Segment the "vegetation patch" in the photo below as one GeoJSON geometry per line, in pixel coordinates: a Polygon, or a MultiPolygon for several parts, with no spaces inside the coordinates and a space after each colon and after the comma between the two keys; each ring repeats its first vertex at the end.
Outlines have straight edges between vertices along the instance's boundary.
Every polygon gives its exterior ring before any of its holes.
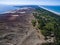
{"type": "Polygon", "coordinates": [[[31,22],[34,27],[36,26],[36,20],[32,20],[31,22]]]}
{"type": "MultiPolygon", "coordinates": [[[[33,15],[37,21],[38,22],[37,27],[39,29],[40,29],[42,34],[46,37],[49,36],[47,37],[52,37],[52,34],[54,38],[55,37],[54,41],[54,45],[60,45],[60,23],[59,19],[60,21],[60,16],[48,11],[41,8],[37,8],[39,9],[36,9],[36,14],[34,11],[33,15]]],[[[36,25],[36,21],[34,20],[32,20],[33,27],[34,26],[36,25]]],[[[46,44],[44,45],[48,45],[50,44],[46,44]]]]}

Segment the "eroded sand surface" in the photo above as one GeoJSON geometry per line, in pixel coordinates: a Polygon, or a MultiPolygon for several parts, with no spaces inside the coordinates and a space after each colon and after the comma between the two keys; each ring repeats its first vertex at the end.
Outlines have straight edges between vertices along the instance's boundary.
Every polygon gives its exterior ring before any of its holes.
{"type": "MultiPolygon", "coordinates": [[[[35,9],[28,9],[30,10],[26,9],[21,9],[23,10],[18,10],[17,12],[11,13],[7,13],[0,16],[0,45],[39,45],[40,42],[41,44],[39,37],[37,36],[37,32],[35,28],[32,26],[31,21],[34,17],[33,18],[32,11],[35,9]],[[20,13],[21,11],[25,11],[25,13],[20,13]]],[[[41,38],[41,40],[42,40],[42,39],[41,38]]]]}

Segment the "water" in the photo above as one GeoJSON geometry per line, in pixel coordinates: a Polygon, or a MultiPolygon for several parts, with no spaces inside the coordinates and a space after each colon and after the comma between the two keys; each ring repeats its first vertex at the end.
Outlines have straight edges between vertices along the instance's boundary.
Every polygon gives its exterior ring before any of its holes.
{"type": "Polygon", "coordinates": [[[0,14],[7,12],[18,9],[22,9],[21,8],[23,9],[24,7],[26,8],[30,7],[35,8],[39,7],[36,5],[18,5],[20,6],[16,5],[11,6],[13,5],[0,5],[0,14]]]}
{"type": "Polygon", "coordinates": [[[43,8],[50,11],[55,13],[60,14],[60,6],[40,6],[43,8]]]}
{"type": "Polygon", "coordinates": [[[16,7],[9,5],[0,5],[0,14],[5,13],[5,12],[17,9],[16,7]]]}
{"type": "MultiPolygon", "coordinates": [[[[31,5],[23,6],[18,6],[6,5],[0,5],[0,14],[6,12],[18,9],[18,8],[27,7],[31,7],[36,8],[39,7],[35,5],[31,5]]],[[[39,6],[45,9],[55,13],[60,14],[60,6],[39,6]]]]}

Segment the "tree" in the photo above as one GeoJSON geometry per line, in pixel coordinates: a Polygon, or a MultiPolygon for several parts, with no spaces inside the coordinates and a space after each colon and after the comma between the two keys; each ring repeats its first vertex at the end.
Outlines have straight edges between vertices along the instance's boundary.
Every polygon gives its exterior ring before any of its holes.
{"type": "Polygon", "coordinates": [[[31,22],[34,27],[36,24],[36,20],[32,20],[31,22]]]}

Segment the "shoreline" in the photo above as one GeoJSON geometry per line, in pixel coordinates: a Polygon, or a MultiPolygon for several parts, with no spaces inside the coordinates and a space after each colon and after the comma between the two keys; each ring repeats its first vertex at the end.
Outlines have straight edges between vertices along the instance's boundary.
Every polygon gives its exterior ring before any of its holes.
{"type": "Polygon", "coordinates": [[[22,7],[24,8],[19,8],[12,10],[11,10],[4,12],[0,13],[1,14],[9,13],[13,13],[17,11],[18,10],[27,9],[32,7],[22,7]]]}
{"type": "Polygon", "coordinates": [[[4,12],[0,13],[1,14],[9,13],[14,12],[19,9],[20,11],[20,8],[16,8],[18,9],[11,10],[4,12]]]}
{"type": "MultiPolygon", "coordinates": [[[[13,13],[17,11],[18,10],[24,9],[28,9],[30,7],[22,7],[24,8],[19,8],[12,10],[11,10],[4,12],[0,13],[1,14],[9,13],[13,13]]],[[[39,6],[39,7],[51,12],[60,16],[60,13],[58,13],[54,11],[48,9],[42,6],[39,6]]]]}
{"type": "Polygon", "coordinates": [[[54,11],[48,9],[42,6],[39,6],[39,7],[51,12],[60,16],[60,13],[58,13],[54,11]]]}

